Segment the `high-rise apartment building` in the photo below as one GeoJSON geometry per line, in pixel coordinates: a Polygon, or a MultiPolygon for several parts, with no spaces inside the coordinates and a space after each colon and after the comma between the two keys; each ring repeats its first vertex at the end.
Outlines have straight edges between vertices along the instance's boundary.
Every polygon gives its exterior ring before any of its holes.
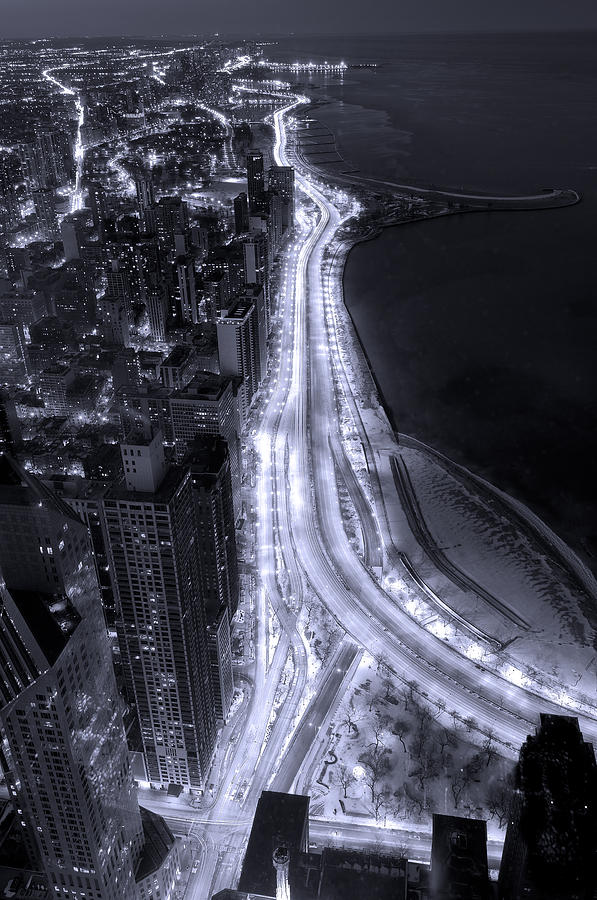
{"type": "Polygon", "coordinates": [[[284,216],[285,202],[279,193],[268,192],[268,210],[269,214],[268,225],[268,234],[270,251],[272,258],[278,253],[281,245],[284,232],[284,216]]]}
{"type": "Polygon", "coordinates": [[[238,607],[239,582],[229,445],[221,437],[204,435],[191,443],[184,464],[190,468],[193,489],[194,507],[198,546],[202,564],[201,571],[202,594],[209,619],[214,618],[222,606],[226,606],[231,620],[238,607]]]}
{"type": "Polygon", "coordinates": [[[253,398],[258,389],[261,377],[257,310],[249,298],[240,298],[217,322],[218,355],[221,375],[241,378],[241,385],[239,390],[241,422],[246,423],[253,398]]]}
{"type": "Polygon", "coordinates": [[[135,706],[147,772],[151,782],[163,786],[174,784],[190,791],[202,789],[215,745],[216,722],[208,651],[204,603],[202,599],[193,509],[192,481],[188,470],[166,466],[159,432],[151,438],[133,437],[121,445],[126,487],[112,487],[104,498],[104,519],[110,565],[116,599],[116,619],[122,669],[129,701],[135,706]]]}
{"type": "Polygon", "coordinates": [[[243,241],[244,261],[244,273],[246,285],[262,285],[264,296],[266,330],[269,335],[271,318],[269,282],[270,253],[268,239],[266,234],[261,232],[252,234],[243,241]]]}
{"type": "Polygon", "coordinates": [[[247,154],[247,179],[249,211],[254,212],[264,211],[265,195],[265,181],[263,153],[258,150],[250,150],[247,154]]]}
{"type": "Polygon", "coordinates": [[[60,225],[60,234],[64,249],[64,253],[66,261],[76,259],[80,259],[81,253],[81,247],[83,239],[82,229],[80,224],[76,219],[70,218],[64,218],[60,225]]]}
{"type": "Polygon", "coordinates": [[[54,240],[58,238],[59,234],[59,229],[55,203],[54,192],[52,188],[41,188],[32,192],[32,196],[39,230],[44,239],[49,240],[54,240]]]}
{"type": "Polygon", "coordinates": [[[109,217],[109,210],[106,192],[100,182],[90,182],[88,186],[88,202],[91,209],[94,227],[102,234],[105,220],[109,217]]]}
{"type": "Polygon", "coordinates": [[[289,166],[272,166],[268,171],[268,190],[273,193],[280,195],[284,202],[283,211],[283,230],[293,227],[295,207],[295,177],[294,168],[289,166]]]}
{"type": "Polygon", "coordinates": [[[257,233],[251,235],[245,239],[243,243],[244,259],[244,268],[245,282],[248,284],[254,284],[265,285],[268,279],[269,267],[269,257],[267,243],[267,236],[263,233],[257,233]]]}
{"type": "Polygon", "coordinates": [[[154,206],[155,202],[155,195],[153,182],[150,176],[138,176],[135,180],[138,207],[143,220],[145,211],[150,207],[154,206]]]}
{"type": "Polygon", "coordinates": [[[233,202],[235,226],[235,234],[240,235],[246,233],[249,227],[249,210],[247,193],[242,192],[235,197],[233,202]]]}
{"type": "Polygon", "coordinates": [[[176,261],[177,282],[182,320],[194,324],[198,324],[201,319],[199,304],[200,304],[200,296],[197,288],[194,264],[192,257],[186,256],[179,256],[176,261]]]}
{"type": "Polygon", "coordinates": [[[135,874],[143,853],[143,830],[132,779],[122,721],[123,709],[116,688],[86,529],[70,509],[5,455],[0,456],[0,567],[4,580],[0,621],[0,725],[2,732],[2,764],[28,847],[56,895],[94,900],[132,900],[138,896],[135,874]]]}
{"type": "Polygon", "coordinates": [[[225,441],[217,437],[198,440],[193,442],[185,459],[185,465],[189,465],[193,488],[193,505],[198,548],[201,562],[200,572],[202,591],[206,609],[207,635],[215,710],[218,719],[226,721],[233,697],[232,655],[230,637],[230,622],[237,608],[239,584],[232,485],[228,447],[225,441]]]}
{"type": "Polygon", "coordinates": [[[6,391],[0,389],[0,452],[7,452],[13,454],[21,447],[22,441],[22,436],[20,424],[16,411],[14,402],[6,391]]]}
{"type": "Polygon", "coordinates": [[[234,520],[238,520],[241,510],[241,476],[240,437],[241,425],[237,385],[232,379],[208,372],[203,372],[196,375],[186,387],[172,394],[170,401],[170,419],[177,460],[183,460],[189,446],[196,438],[219,436],[224,439],[228,447],[231,479],[234,520]]]}

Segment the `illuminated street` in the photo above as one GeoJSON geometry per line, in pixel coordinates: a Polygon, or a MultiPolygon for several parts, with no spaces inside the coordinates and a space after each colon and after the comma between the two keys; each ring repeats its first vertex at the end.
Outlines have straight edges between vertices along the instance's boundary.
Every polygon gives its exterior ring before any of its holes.
{"type": "MultiPolygon", "coordinates": [[[[0,48],[4,131],[0,137],[0,723],[0,895],[128,900],[211,900],[215,896],[358,900],[354,885],[382,884],[380,898],[408,895],[425,900],[490,896],[515,900],[535,869],[563,872],[556,842],[565,843],[581,884],[585,859],[594,859],[597,786],[596,620],[590,542],[577,503],[550,486],[547,506],[579,522],[561,535],[543,506],[492,473],[489,456],[513,425],[499,419],[509,385],[526,400],[532,373],[508,373],[516,339],[531,346],[533,325],[507,329],[493,358],[480,337],[470,372],[456,349],[473,316],[490,316],[475,279],[501,276],[498,244],[484,274],[470,261],[488,248],[490,229],[519,220],[552,219],[563,241],[563,215],[583,215],[581,191],[547,167],[492,182],[457,169],[481,106],[460,114],[452,136],[438,108],[430,120],[445,135],[441,167],[418,152],[429,136],[416,119],[435,97],[447,106],[468,95],[460,51],[422,66],[423,42],[352,44],[298,46],[303,37],[225,39],[190,28],[180,36],[6,40],[0,48]],[[485,423],[487,468],[456,448],[485,423]],[[391,114],[376,97],[374,84],[405,106],[391,114]],[[370,268],[358,266],[387,240],[397,243],[370,268]],[[457,430],[452,419],[467,395],[471,420],[457,430]],[[434,403],[457,437],[444,443],[434,403]],[[426,310],[433,291],[447,299],[439,314],[426,310]],[[467,240],[467,266],[453,262],[467,240]],[[378,366],[375,348],[392,351],[378,366]]],[[[549,459],[546,441],[518,476],[528,479],[549,459]]],[[[514,280],[499,299],[514,318],[514,280]]],[[[494,131],[507,144],[509,113],[494,131]]],[[[551,379],[560,362],[553,351],[546,364],[551,379]]],[[[571,320],[588,312],[570,300],[571,320]]]]}
{"type": "MultiPolygon", "coordinates": [[[[296,628],[296,612],[300,607],[303,585],[309,583],[357,645],[386,660],[401,681],[413,681],[431,704],[450,696],[450,709],[455,709],[462,721],[472,716],[480,732],[497,733],[502,754],[514,757],[539,712],[550,707],[536,696],[479,667],[438,638],[427,633],[395,604],[358,557],[346,538],[336,491],[334,456],[342,452],[334,384],[350,385],[350,379],[333,378],[341,365],[333,323],[333,311],[339,297],[337,285],[325,277],[324,252],[350,209],[350,201],[316,185],[299,167],[295,173],[304,199],[312,202],[286,256],[279,347],[274,346],[271,376],[263,391],[267,403],[254,440],[260,459],[257,487],[258,537],[258,569],[262,579],[257,606],[257,621],[260,634],[254,692],[244,725],[250,740],[237,742],[224,770],[215,803],[206,816],[197,818],[196,832],[209,834],[220,851],[203,858],[188,895],[199,899],[236,882],[254,807],[262,789],[271,783],[274,789],[289,790],[293,783],[308,792],[308,784],[301,780],[302,767],[308,763],[305,740],[280,755],[309,687],[306,677],[306,652],[296,628]],[[263,741],[275,690],[290,647],[294,666],[293,686],[277,716],[265,745],[263,741]],[[283,629],[271,667],[265,671],[265,597],[270,600],[283,629]],[[283,597],[275,574],[282,567],[288,572],[291,588],[283,597]],[[271,776],[281,765],[285,773],[280,781],[271,776]],[[221,834],[222,822],[227,824],[225,841],[221,834]]],[[[286,117],[296,108],[294,102],[274,115],[276,134],[275,157],[279,165],[295,162],[287,147],[286,117]]],[[[371,511],[372,545],[388,533],[384,518],[371,511]]],[[[318,689],[314,705],[324,723],[330,695],[318,689]]],[[[597,735],[596,719],[582,717],[584,734],[597,735]]],[[[332,664],[319,678],[335,677],[336,688],[345,672],[334,676],[332,664]]],[[[340,830],[339,841],[347,841],[349,836],[340,830]]],[[[313,729],[311,743],[315,744],[319,734],[313,729]]],[[[413,840],[413,852],[423,847],[413,840]]]]}

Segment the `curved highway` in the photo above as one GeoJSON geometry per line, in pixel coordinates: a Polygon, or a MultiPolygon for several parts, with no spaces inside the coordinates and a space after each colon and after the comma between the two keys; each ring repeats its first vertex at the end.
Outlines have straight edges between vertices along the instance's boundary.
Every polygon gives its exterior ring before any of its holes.
{"type": "MultiPolygon", "coordinates": [[[[292,517],[293,545],[313,587],[334,616],[355,640],[376,657],[383,656],[399,678],[416,681],[420,689],[432,702],[448,698],[462,720],[474,718],[482,731],[496,730],[505,750],[516,756],[520,744],[537,723],[539,711],[562,713],[562,708],[535,695],[478,666],[423,629],[392,602],[352,549],[345,534],[337,493],[330,439],[337,442],[340,433],[334,389],[334,368],[340,365],[329,330],[333,317],[326,317],[326,305],[332,305],[334,300],[326,295],[323,280],[325,248],[332,245],[344,215],[332,189],[321,189],[299,168],[296,172],[296,185],[316,211],[316,220],[297,257],[294,281],[294,320],[285,324],[293,333],[292,367],[294,376],[285,403],[294,411],[288,436],[289,453],[296,460],[292,517]]],[[[276,140],[274,155],[277,165],[292,165],[286,146],[285,117],[296,103],[274,113],[276,140]]],[[[597,734],[596,720],[582,717],[582,727],[588,739],[597,734]]]]}

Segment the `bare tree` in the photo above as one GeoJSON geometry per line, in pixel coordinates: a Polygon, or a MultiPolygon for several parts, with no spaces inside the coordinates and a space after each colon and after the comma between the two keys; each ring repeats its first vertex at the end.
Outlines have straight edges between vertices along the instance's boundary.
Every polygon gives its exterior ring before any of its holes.
{"type": "Polygon", "coordinates": [[[457,739],[452,731],[446,728],[442,728],[440,731],[437,739],[440,747],[440,754],[443,762],[446,750],[449,746],[453,748],[457,746],[457,739]]]}
{"type": "Polygon", "coordinates": [[[445,712],[447,704],[445,699],[439,698],[436,702],[437,712],[434,718],[439,718],[443,712],[445,712]]]}
{"type": "Polygon", "coordinates": [[[394,680],[390,677],[384,677],[382,682],[382,686],[384,689],[384,699],[386,702],[390,700],[394,687],[394,680]]]}
{"type": "Polygon", "coordinates": [[[452,777],[450,786],[454,801],[455,808],[459,809],[459,803],[462,793],[471,781],[469,777],[465,772],[463,768],[452,777]]]}
{"type": "Polygon", "coordinates": [[[390,769],[389,761],[388,757],[391,751],[387,748],[380,746],[377,748],[371,747],[359,756],[359,761],[366,767],[365,778],[365,782],[370,791],[371,797],[371,802],[373,802],[377,786],[380,780],[390,769]]]}
{"type": "Polygon", "coordinates": [[[389,717],[377,711],[374,716],[372,728],[375,739],[375,749],[378,750],[380,746],[383,746],[382,735],[388,728],[390,721],[389,717]]]}
{"type": "Polygon", "coordinates": [[[509,816],[511,807],[513,792],[513,780],[511,774],[504,778],[493,782],[489,786],[486,798],[487,808],[492,818],[496,818],[501,829],[507,823],[509,816]]]}
{"type": "Polygon", "coordinates": [[[413,754],[417,759],[424,755],[431,733],[433,718],[427,707],[417,706],[418,720],[413,742],[412,749],[413,754]]]}
{"type": "Polygon", "coordinates": [[[419,790],[423,791],[426,785],[429,780],[438,776],[440,771],[439,766],[439,762],[433,753],[432,748],[426,748],[424,752],[416,758],[416,765],[412,772],[408,773],[411,777],[416,777],[419,790]]]}
{"type": "Polygon", "coordinates": [[[338,771],[338,776],[339,782],[343,789],[343,796],[345,800],[347,797],[347,792],[354,779],[353,773],[348,767],[343,764],[341,764],[338,771]]]}
{"type": "Polygon", "coordinates": [[[380,791],[372,790],[372,795],[371,800],[376,822],[380,820],[382,813],[386,814],[389,808],[390,798],[391,795],[389,789],[385,788],[380,791]]]}
{"type": "Polygon", "coordinates": [[[399,718],[394,721],[392,733],[398,736],[403,748],[404,752],[407,752],[407,747],[403,738],[410,732],[410,723],[403,719],[399,718]]]}
{"type": "Polygon", "coordinates": [[[474,730],[478,729],[478,724],[475,718],[471,716],[464,719],[464,723],[469,733],[474,730]]]}
{"type": "Polygon", "coordinates": [[[305,630],[310,630],[311,622],[311,618],[318,605],[315,600],[311,596],[304,601],[304,607],[307,611],[307,617],[305,623],[305,630]]]}
{"type": "Polygon", "coordinates": [[[348,706],[346,711],[345,716],[341,724],[346,726],[348,732],[354,731],[358,735],[358,728],[356,723],[358,720],[354,706],[353,700],[351,699],[348,706]]]}
{"type": "Polygon", "coordinates": [[[409,704],[415,704],[415,695],[418,685],[414,680],[409,680],[406,684],[401,691],[401,696],[405,707],[405,711],[408,711],[409,707],[409,704]]]}
{"type": "Polygon", "coordinates": [[[482,744],[482,748],[486,756],[486,767],[488,767],[494,759],[499,755],[494,740],[495,736],[492,730],[490,728],[482,744]]]}
{"type": "Polygon", "coordinates": [[[376,657],[377,667],[377,673],[382,679],[382,685],[384,689],[384,700],[388,701],[391,695],[391,693],[394,687],[394,674],[387,664],[381,657],[376,657]]]}

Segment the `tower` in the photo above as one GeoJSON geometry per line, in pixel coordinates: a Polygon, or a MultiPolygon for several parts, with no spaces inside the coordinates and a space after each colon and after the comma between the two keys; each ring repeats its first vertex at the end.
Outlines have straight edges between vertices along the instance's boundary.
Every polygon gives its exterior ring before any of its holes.
{"type": "Polygon", "coordinates": [[[45,240],[56,240],[59,234],[59,230],[55,204],[54,191],[50,188],[41,188],[32,192],[32,196],[39,229],[45,240]]]}
{"type": "Polygon", "coordinates": [[[252,150],[247,153],[247,176],[248,196],[249,212],[255,212],[263,211],[265,196],[265,185],[263,153],[258,150],[252,150]]]}
{"type": "Polygon", "coordinates": [[[242,192],[235,197],[233,203],[234,207],[235,229],[235,233],[238,235],[246,233],[249,227],[249,219],[248,198],[246,192],[242,192]]]}
{"type": "Polygon", "coordinates": [[[109,212],[106,192],[102,185],[98,182],[90,182],[88,186],[88,195],[89,205],[91,209],[94,226],[97,229],[101,236],[105,220],[109,217],[109,212]]]}
{"type": "Polygon", "coordinates": [[[190,792],[202,788],[213,752],[216,734],[215,715],[209,667],[205,615],[201,590],[193,511],[192,484],[188,471],[165,463],[160,432],[151,437],[131,436],[121,447],[126,487],[113,486],[104,496],[103,511],[110,569],[116,600],[116,624],[127,697],[136,709],[146,766],[151,782],[166,786],[173,783],[190,792]]]}
{"type": "MultiPolygon", "coordinates": [[[[237,300],[234,306],[217,320],[218,354],[221,374],[242,378],[240,393],[240,402],[241,420],[245,423],[252,400],[262,379],[262,357],[260,351],[259,317],[257,307],[248,295],[237,300]]],[[[260,289],[262,298],[264,292],[260,289]]]]}
{"type": "Polygon", "coordinates": [[[272,166],[268,171],[268,191],[279,194],[283,201],[283,229],[292,228],[294,221],[295,202],[294,198],[295,186],[295,177],[294,168],[289,166],[272,166]]]}
{"type": "Polygon", "coordinates": [[[47,878],[50,889],[70,898],[90,897],[105,900],[134,900],[138,895],[134,875],[143,853],[143,828],[134,790],[122,721],[123,709],[116,687],[87,532],[83,524],[64,503],[4,454],[0,458],[0,565],[3,577],[0,611],[0,728],[3,740],[2,764],[28,847],[47,878]]]}
{"type": "Polygon", "coordinates": [[[196,324],[200,321],[200,315],[198,305],[198,297],[193,259],[187,256],[181,256],[177,258],[176,267],[182,320],[196,324]]]}
{"type": "Polygon", "coordinates": [[[22,437],[19,419],[16,413],[15,405],[8,393],[4,390],[0,390],[0,452],[7,452],[14,455],[15,451],[19,449],[22,443],[22,437]]]}
{"type": "Polygon", "coordinates": [[[137,177],[135,181],[138,207],[142,220],[146,209],[155,205],[155,196],[153,182],[150,177],[142,175],[137,177]]]}

